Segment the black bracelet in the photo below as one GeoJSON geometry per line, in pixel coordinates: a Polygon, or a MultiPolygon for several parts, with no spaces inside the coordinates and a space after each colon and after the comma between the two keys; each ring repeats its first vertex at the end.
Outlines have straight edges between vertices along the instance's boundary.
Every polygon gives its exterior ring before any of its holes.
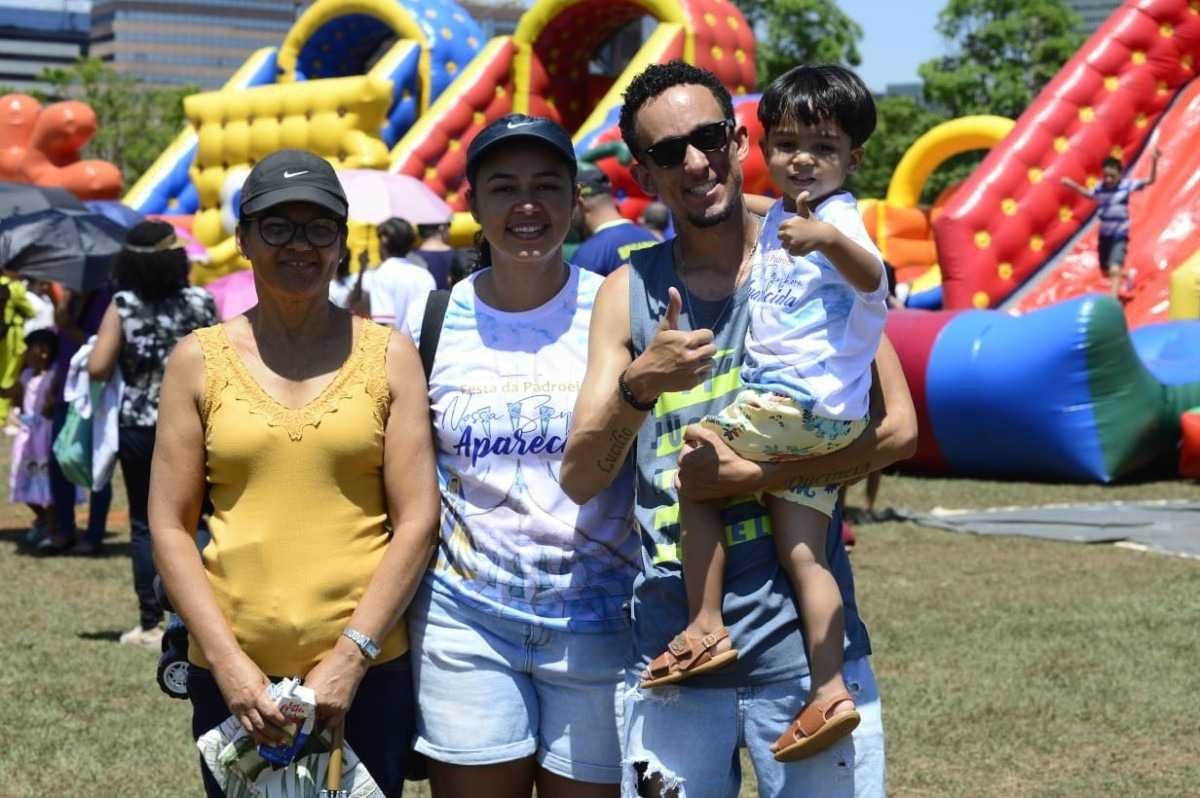
{"type": "Polygon", "coordinates": [[[629,405],[638,411],[647,412],[653,410],[657,402],[657,398],[648,402],[642,402],[638,400],[625,380],[625,372],[623,371],[618,378],[618,387],[621,398],[629,405]]]}

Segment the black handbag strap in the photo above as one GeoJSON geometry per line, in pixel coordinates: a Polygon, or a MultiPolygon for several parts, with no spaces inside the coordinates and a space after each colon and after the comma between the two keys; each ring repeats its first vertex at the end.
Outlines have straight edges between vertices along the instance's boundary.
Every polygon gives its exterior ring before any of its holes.
{"type": "Polygon", "coordinates": [[[431,373],[450,296],[449,290],[434,290],[429,294],[425,308],[420,335],[419,352],[427,382],[431,373]]]}

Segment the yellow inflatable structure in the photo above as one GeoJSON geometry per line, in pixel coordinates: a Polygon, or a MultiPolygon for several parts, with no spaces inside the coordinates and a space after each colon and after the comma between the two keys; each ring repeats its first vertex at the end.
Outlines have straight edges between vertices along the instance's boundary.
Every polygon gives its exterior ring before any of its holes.
{"type": "Polygon", "coordinates": [[[945,161],[961,153],[979,149],[990,149],[1006,137],[1016,124],[1012,119],[991,115],[978,115],[958,118],[939,124],[918,138],[907,150],[893,173],[885,200],[888,205],[899,207],[916,207],[923,187],[929,176],[945,161]]]}
{"type": "Polygon", "coordinates": [[[1200,251],[1198,251],[1172,272],[1170,284],[1168,318],[1172,320],[1200,320],[1200,251]]]}
{"type": "MultiPolygon", "coordinates": [[[[279,47],[256,51],[221,90],[189,97],[184,106],[189,125],[125,197],[126,204],[144,213],[191,214],[194,234],[209,250],[209,263],[194,270],[200,284],[244,265],[232,240],[240,184],[258,158],[279,147],[303,147],[323,155],[337,168],[387,168],[390,151],[484,45],[484,30],[453,0],[316,0],[293,25],[279,47]]],[[[362,250],[379,259],[373,225],[351,221],[349,241],[355,261],[362,250]]]]}
{"type": "Polygon", "coordinates": [[[979,115],[958,118],[939,124],[922,135],[907,149],[892,175],[886,197],[881,200],[864,200],[860,205],[866,224],[885,259],[897,269],[899,282],[910,282],[913,294],[930,289],[941,284],[931,223],[947,196],[940,197],[929,211],[918,207],[920,194],[931,174],[950,158],[968,151],[992,148],[1010,133],[1016,122],[1001,116],[979,115]]]}
{"type": "Polygon", "coordinates": [[[319,92],[304,84],[284,83],[253,88],[233,94],[215,92],[191,96],[185,100],[185,113],[199,138],[191,175],[199,197],[200,208],[194,216],[193,231],[199,241],[210,248],[210,274],[197,273],[198,282],[215,277],[233,265],[232,214],[222,212],[222,202],[229,200],[226,184],[232,177],[239,184],[257,160],[280,148],[307,149],[322,155],[337,168],[383,168],[387,165],[388,149],[377,134],[392,100],[391,81],[373,75],[325,80],[319,92]]]}

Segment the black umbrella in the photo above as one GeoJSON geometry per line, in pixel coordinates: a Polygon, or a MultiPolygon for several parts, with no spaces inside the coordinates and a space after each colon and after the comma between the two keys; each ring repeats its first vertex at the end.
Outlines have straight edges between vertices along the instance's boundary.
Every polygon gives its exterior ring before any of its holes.
{"type": "Polygon", "coordinates": [[[22,183],[0,182],[0,220],[12,216],[24,215],[51,208],[65,208],[79,210],[85,210],[83,203],[67,190],[60,188],[42,187],[22,183]]]}
{"type": "Polygon", "coordinates": [[[60,283],[76,292],[86,292],[102,286],[108,281],[114,257],[124,243],[125,229],[104,216],[84,211],[50,209],[0,220],[0,267],[31,277],[60,283]]]}

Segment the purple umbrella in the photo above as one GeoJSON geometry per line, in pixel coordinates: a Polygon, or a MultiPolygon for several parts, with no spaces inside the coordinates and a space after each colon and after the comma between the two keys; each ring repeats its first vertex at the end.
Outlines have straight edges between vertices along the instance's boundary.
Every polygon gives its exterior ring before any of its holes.
{"type": "Polygon", "coordinates": [[[415,177],[389,173],[379,170],[354,169],[336,171],[349,201],[349,218],[358,221],[378,224],[389,218],[398,217],[415,224],[440,224],[449,221],[453,212],[448,204],[431,189],[415,177]]]}

